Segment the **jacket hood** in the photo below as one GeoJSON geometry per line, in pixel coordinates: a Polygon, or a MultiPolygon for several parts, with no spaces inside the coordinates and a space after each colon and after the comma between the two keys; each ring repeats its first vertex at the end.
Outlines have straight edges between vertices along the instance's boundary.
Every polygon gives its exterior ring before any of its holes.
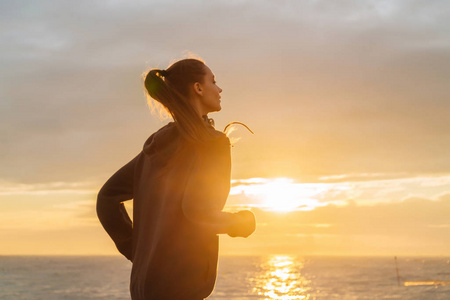
{"type": "Polygon", "coordinates": [[[157,155],[164,159],[164,158],[169,159],[176,150],[180,141],[180,134],[174,122],[170,122],[170,123],[160,129],[149,137],[145,143],[144,142],[143,151],[146,155],[151,156],[157,155]]]}

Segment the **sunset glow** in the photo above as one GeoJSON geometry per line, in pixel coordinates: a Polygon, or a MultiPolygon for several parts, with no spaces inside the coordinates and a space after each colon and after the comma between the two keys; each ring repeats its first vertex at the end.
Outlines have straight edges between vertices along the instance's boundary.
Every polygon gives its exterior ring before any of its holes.
{"type": "MultiPolygon", "coordinates": [[[[221,89],[221,112],[208,114],[220,132],[233,120],[246,124],[254,134],[241,125],[231,126],[231,190],[225,205],[226,212],[249,209],[255,214],[257,225],[255,233],[247,239],[235,239],[221,234],[221,254],[403,255],[448,255],[450,251],[450,147],[449,54],[450,2],[440,1],[144,1],[3,1],[0,11],[2,26],[0,42],[0,100],[2,125],[0,155],[0,254],[101,254],[118,255],[117,249],[103,229],[96,215],[96,194],[110,176],[142,151],[145,140],[171,120],[161,120],[149,111],[141,74],[152,68],[166,68],[176,60],[192,56],[201,58],[212,70],[221,89]]],[[[267,265],[270,276],[289,274],[267,265]]],[[[134,201],[127,201],[125,205],[131,215],[134,201]]]]}
{"type": "Polygon", "coordinates": [[[243,181],[242,182],[246,185],[239,185],[232,188],[231,195],[242,194],[242,193],[255,201],[253,206],[266,210],[278,212],[286,212],[299,210],[306,211],[313,210],[314,208],[326,205],[326,204],[320,202],[321,194],[330,190],[332,186],[325,184],[312,184],[296,183],[293,179],[285,178],[265,179],[255,178],[243,181]]]}

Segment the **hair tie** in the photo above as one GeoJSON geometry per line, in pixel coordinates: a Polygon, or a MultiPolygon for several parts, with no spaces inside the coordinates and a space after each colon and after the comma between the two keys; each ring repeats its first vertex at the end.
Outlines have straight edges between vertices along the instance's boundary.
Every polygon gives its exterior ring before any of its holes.
{"type": "Polygon", "coordinates": [[[167,76],[168,72],[165,70],[159,70],[158,72],[160,76],[165,77],[167,76]]]}

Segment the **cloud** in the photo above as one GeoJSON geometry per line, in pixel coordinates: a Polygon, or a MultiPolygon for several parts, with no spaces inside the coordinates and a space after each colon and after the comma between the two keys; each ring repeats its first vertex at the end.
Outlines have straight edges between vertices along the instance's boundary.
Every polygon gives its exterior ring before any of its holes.
{"type": "MultiPolygon", "coordinates": [[[[257,220],[257,231],[248,239],[232,239],[222,235],[222,254],[266,254],[270,253],[356,255],[445,255],[450,249],[450,224],[448,220],[448,212],[450,208],[450,193],[446,191],[432,199],[416,196],[389,202],[368,203],[350,201],[345,205],[328,204],[310,211],[297,211],[281,213],[252,208],[257,220]]],[[[86,185],[65,186],[59,182],[49,185],[28,186],[25,192],[0,195],[2,209],[0,213],[1,227],[5,229],[1,233],[7,246],[2,253],[20,253],[27,254],[64,253],[68,251],[73,254],[82,253],[115,253],[114,248],[103,231],[95,213],[95,192],[77,193],[66,189],[79,187],[85,189],[86,185]],[[52,243],[48,236],[61,236],[64,231],[71,243],[70,252],[59,240],[52,243]],[[86,246],[89,241],[95,241],[92,247],[86,246]],[[41,241],[49,241],[47,247],[41,241]],[[26,240],[30,235],[34,237],[30,240],[26,240]],[[58,248],[51,248],[56,243],[58,248]]],[[[132,216],[132,201],[126,201],[128,215],[132,216]]],[[[10,192],[15,190],[10,185],[10,192]]],[[[246,182],[259,180],[242,180],[246,182]]]]}
{"type": "Polygon", "coordinates": [[[0,24],[0,82],[1,119],[0,178],[20,182],[81,181],[88,174],[100,181],[138,153],[146,137],[163,124],[148,114],[143,95],[140,74],[151,66],[165,66],[188,49],[199,54],[213,67],[224,90],[224,111],[216,117],[217,125],[236,120],[245,121],[256,133],[254,137],[244,136],[234,149],[234,178],[287,176],[294,177],[357,173],[432,173],[449,171],[450,163],[446,150],[448,146],[448,103],[449,41],[447,32],[449,5],[444,1],[316,1],[312,2],[298,1],[209,1],[139,1],[131,3],[123,1],[38,1],[1,1],[0,24]]]}
{"type": "Polygon", "coordinates": [[[236,206],[258,207],[264,209],[275,209],[279,206],[280,210],[284,206],[292,209],[297,206],[305,205],[311,208],[331,204],[343,205],[350,201],[363,206],[367,206],[384,203],[398,202],[413,197],[420,197],[435,200],[439,200],[450,191],[450,177],[445,175],[439,176],[395,177],[382,179],[379,174],[342,175],[323,178],[311,182],[286,178],[251,178],[243,180],[233,180],[227,205],[231,207],[236,206]]]}
{"type": "Polygon", "coordinates": [[[92,194],[96,189],[95,185],[91,182],[53,182],[41,184],[30,184],[20,183],[4,182],[0,181],[0,196],[23,195],[37,195],[60,194],[92,194]]]}

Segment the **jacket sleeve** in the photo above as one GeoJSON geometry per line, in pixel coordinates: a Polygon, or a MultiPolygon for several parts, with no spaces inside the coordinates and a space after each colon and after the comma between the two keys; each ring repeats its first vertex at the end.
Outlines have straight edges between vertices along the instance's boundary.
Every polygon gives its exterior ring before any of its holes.
{"type": "MultiPolygon", "coordinates": [[[[217,234],[221,234],[225,233],[231,236],[240,236],[245,237],[249,235],[248,228],[244,228],[248,222],[241,213],[231,213],[222,211],[228,196],[230,188],[230,179],[231,167],[230,146],[228,138],[224,136],[218,141],[216,141],[212,144],[197,151],[189,177],[182,202],[182,208],[184,216],[190,221],[206,227],[217,234]]],[[[251,212],[246,212],[252,215],[251,212]]]]}
{"type": "Polygon", "coordinates": [[[133,191],[134,171],[136,163],[140,155],[138,155],[131,161],[116,172],[103,186],[99,192],[97,199],[97,204],[96,208],[98,217],[102,225],[114,242],[117,248],[127,259],[131,260],[132,254],[132,222],[122,202],[133,199],[133,191]]]}

